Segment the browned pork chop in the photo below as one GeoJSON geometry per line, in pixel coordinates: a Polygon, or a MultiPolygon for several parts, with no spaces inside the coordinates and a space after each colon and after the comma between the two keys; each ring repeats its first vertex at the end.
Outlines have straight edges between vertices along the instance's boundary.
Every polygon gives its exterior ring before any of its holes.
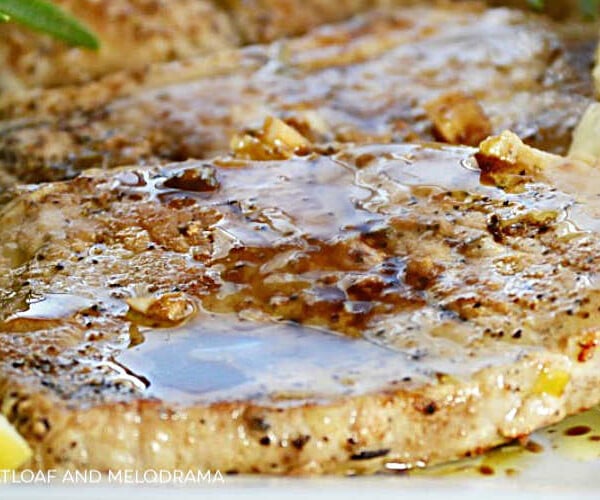
{"type": "MultiPolygon", "coordinates": [[[[268,42],[285,36],[298,35],[324,23],[340,21],[360,12],[377,7],[404,6],[424,4],[446,6],[452,5],[453,0],[388,0],[339,0],[334,2],[329,0],[217,0],[218,4],[224,5],[243,40],[249,43],[268,42]]],[[[575,19],[581,20],[581,5],[579,0],[554,0],[544,3],[543,12],[560,20],[575,19]]],[[[527,0],[487,0],[487,4],[497,6],[508,6],[532,10],[532,4],[527,0]]],[[[481,5],[485,2],[473,2],[481,5]]],[[[455,4],[461,0],[454,0],[455,4]]]]}
{"type": "Polygon", "coordinates": [[[600,171],[589,166],[527,148],[512,134],[485,141],[475,161],[475,149],[434,145],[368,145],[294,157],[286,161],[253,161],[228,158],[163,166],[86,172],[73,181],[17,189],[0,212],[0,408],[35,450],[32,466],[76,468],[216,468],[222,471],[281,473],[350,473],[404,469],[462,457],[529,433],[600,401],[600,357],[594,352],[599,339],[600,171]]]}
{"type": "Polygon", "coordinates": [[[281,117],[315,142],[391,142],[434,138],[451,143],[476,144],[490,133],[510,127],[526,141],[547,150],[564,153],[569,143],[571,132],[592,95],[589,66],[594,45],[562,34],[561,26],[523,12],[463,5],[453,8],[420,8],[373,12],[343,24],[319,28],[302,38],[216,54],[207,58],[151,68],[148,72],[116,75],[86,86],[36,92],[0,100],[0,167],[4,186],[17,179],[28,182],[68,177],[85,168],[208,157],[227,151],[233,135],[259,127],[267,114],[281,117]]]}
{"type": "MultiPolygon", "coordinates": [[[[203,53],[247,43],[266,43],[283,37],[302,34],[319,25],[344,20],[360,12],[379,6],[396,6],[424,3],[416,0],[143,0],[49,0],[53,3],[75,16],[94,31],[103,46],[98,53],[72,47],[14,23],[3,23],[0,27],[0,61],[2,68],[0,75],[0,91],[15,91],[35,87],[50,87],[87,82],[114,71],[126,69],[141,69],[153,62],[188,58],[203,53]]],[[[546,6],[546,11],[564,16],[572,10],[575,0],[561,0],[546,6]]],[[[509,2],[491,2],[502,5],[508,4],[523,7],[527,0],[514,0],[509,2]]],[[[431,4],[450,4],[452,0],[434,0],[431,4]]]]}
{"type": "Polygon", "coordinates": [[[63,85],[84,82],[97,78],[113,71],[127,69],[141,69],[149,63],[179,59],[238,45],[239,41],[227,15],[209,1],[199,0],[50,0],[55,4],[75,16],[96,33],[101,43],[101,50],[96,52],[70,46],[12,23],[1,23],[0,28],[0,62],[2,69],[0,76],[0,91],[16,91],[25,88],[63,85]]]}

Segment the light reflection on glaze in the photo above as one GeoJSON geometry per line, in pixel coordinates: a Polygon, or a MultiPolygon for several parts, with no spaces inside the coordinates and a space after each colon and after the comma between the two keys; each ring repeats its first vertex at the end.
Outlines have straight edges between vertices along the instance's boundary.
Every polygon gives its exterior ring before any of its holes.
{"type": "Polygon", "coordinates": [[[71,294],[47,294],[42,297],[32,299],[27,305],[27,309],[7,317],[5,321],[10,321],[20,319],[27,319],[40,320],[68,318],[73,315],[82,310],[93,306],[95,302],[91,299],[71,294]]]}
{"type": "Polygon", "coordinates": [[[239,320],[231,315],[214,315],[202,313],[200,317],[184,327],[148,332],[145,343],[121,354],[118,361],[135,373],[143,373],[151,382],[147,395],[169,401],[214,401],[247,400],[293,404],[304,403],[311,400],[326,400],[347,394],[364,393],[386,387],[392,388],[405,378],[404,382],[421,383],[429,377],[423,369],[402,355],[369,343],[295,325],[258,323],[239,320]]]}

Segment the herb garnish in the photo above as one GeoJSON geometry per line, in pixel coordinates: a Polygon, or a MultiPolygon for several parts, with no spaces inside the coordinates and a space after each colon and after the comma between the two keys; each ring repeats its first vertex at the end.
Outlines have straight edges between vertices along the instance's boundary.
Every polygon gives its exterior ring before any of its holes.
{"type": "MultiPolygon", "coordinates": [[[[579,4],[580,10],[583,16],[587,18],[597,18],[600,11],[600,0],[579,0],[579,4]]],[[[538,10],[543,10],[546,5],[546,0],[527,0],[527,2],[533,9],[538,10]]]]}
{"type": "Polygon", "coordinates": [[[63,41],[71,45],[97,50],[100,45],[97,37],[78,21],[57,6],[45,0],[0,0],[0,21],[14,21],[63,41]]]}

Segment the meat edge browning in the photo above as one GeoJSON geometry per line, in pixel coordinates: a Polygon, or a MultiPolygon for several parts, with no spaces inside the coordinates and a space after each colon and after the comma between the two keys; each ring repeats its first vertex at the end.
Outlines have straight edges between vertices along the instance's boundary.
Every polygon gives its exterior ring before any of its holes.
{"type": "Polygon", "coordinates": [[[294,407],[261,406],[246,402],[222,402],[183,408],[157,400],[141,399],[135,401],[77,408],[46,394],[31,391],[5,378],[0,382],[1,406],[3,412],[32,446],[35,458],[24,466],[36,469],[92,469],[96,470],[145,469],[219,470],[224,473],[315,474],[361,474],[386,470],[386,464],[395,464],[401,470],[429,465],[479,454],[490,448],[530,434],[536,429],[562,420],[565,416],[590,408],[600,400],[600,358],[596,357],[584,363],[572,362],[567,356],[546,352],[535,352],[523,356],[516,364],[485,368],[468,381],[448,380],[414,391],[386,390],[360,396],[343,398],[327,403],[309,403],[294,407]]]}

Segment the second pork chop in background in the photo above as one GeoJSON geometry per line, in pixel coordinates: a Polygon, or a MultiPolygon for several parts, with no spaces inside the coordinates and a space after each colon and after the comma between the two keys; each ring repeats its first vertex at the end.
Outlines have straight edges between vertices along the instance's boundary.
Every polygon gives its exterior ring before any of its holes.
{"type": "Polygon", "coordinates": [[[91,85],[30,93],[21,98],[0,100],[0,164],[6,185],[17,180],[29,182],[66,178],[88,167],[110,167],[132,163],[201,158],[229,151],[231,139],[247,130],[259,129],[268,114],[285,120],[314,142],[395,142],[438,139],[452,143],[475,144],[489,134],[509,127],[531,144],[551,152],[566,152],[573,128],[592,99],[590,72],[595,35],[565,35],[562,25],[534,15],[503,9],[484,9],[465,4],[450,8],[419,8],[371,12],[346,23],[322,27],[301,38],[226,52],[204,59],[156,67],[145,73],[116,75],[91,85]]]}
{"type": "MultiPolygon", "coordinates": [[[[217,0],[217,3],[225,6],[243,41],[247,43],[269,42],[281,37],[301,34],[322,24],[341,21],[355,14],[377,7],[393,7],[417,5],[440,6],[450,6],[458,0],[293,0],[217,0]]],[[[558,19],[581,18],[580,3],[576,0],[553,0],[546,3],[541,10],[558,19]]],[[[531,10],[533,6],[528,0],[484,0],[475,3],[481,5],[485,3],[496,6],[509,6],[531,10]]]]}
{"type": "Polygon", "coordinates": [[[238,45],[238,38],[233,29],[226,14],[206,0],[173,0],[167,1],[145,0],[53,0],[52,2],[74,16],[95,32],[101,40],[102,47],[98,52],[72,47],[13,23],[0,23],[0,61],[2,65],[0,76],[0,91],[14,91],[32,87],[48,87],[89,81],[114,71],[125,69],[138,69],[150,63],[186,58],[207,52],[238,45]]]}
{"type": "MultiPolygon", "coordinates": [[[[50,87],[87,82],[118,70],[140,69],[151,63],[184,59],[224,48],[242,44],[270,42],[282,37],[298,35],[325,23],[345,20],[357,13],[379,6],[400,6],[414,4],[451,4],[452,1],[388,0],[125,0],[49,0],[54,4],[74,16],[96,33],[102,44],[100,52],[92,52],[72,47],[14,23],[0,23],[0,61],[3,69],[0,75],[0,92],[12,92],[34,87],[50,87]]],[[[545,10],[564,18],[577,11],[574,0],[551,1],[545,10]]],[[[524,7],[526,0],[490,2],[524,7]]]]}

